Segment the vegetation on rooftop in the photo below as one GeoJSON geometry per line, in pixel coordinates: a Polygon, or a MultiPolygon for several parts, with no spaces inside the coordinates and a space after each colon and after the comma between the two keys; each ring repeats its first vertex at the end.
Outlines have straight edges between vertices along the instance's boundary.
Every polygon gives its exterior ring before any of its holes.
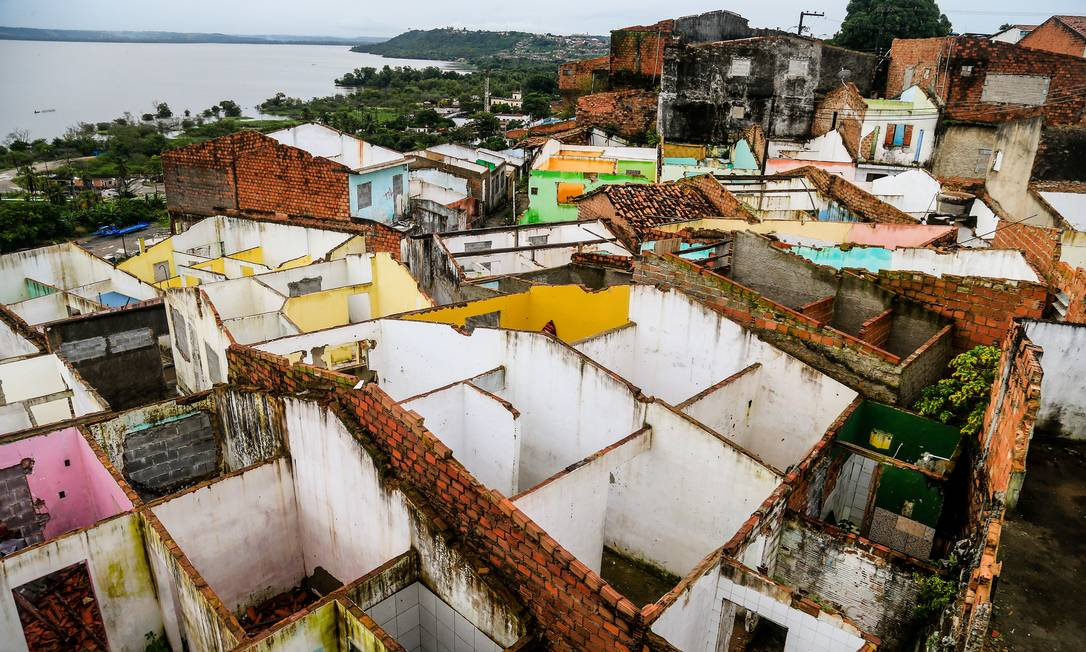
{"type": "Polygon", "coordinates": [[[993,346],[978,346],[953,358],[948,364],[949,376],[922,390],[921,397],[912,408],[921,415],[935,419],[945,424],[959,427],[963,437],[977,434],[982,426],[984,415],[990,400],[990,394],[1000,359],[1000,349],[993,346]]]}

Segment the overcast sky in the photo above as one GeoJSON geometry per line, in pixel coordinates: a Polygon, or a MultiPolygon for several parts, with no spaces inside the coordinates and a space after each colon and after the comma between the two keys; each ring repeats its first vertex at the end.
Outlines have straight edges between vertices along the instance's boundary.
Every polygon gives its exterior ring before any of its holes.
{"type": "MultiPolygon", "coordinates": [[[[545,0],[541,2],[520,2],[505,0],[409,0],[398,2],[380,2],[373,0],[0,0],[0,25],[45,28],[115,30],[152,30],[246,34],[348,35],[391,36],[408,29],[453,26],[480,29],[515,29],[538,32],[604,34],[615,28],[717,9],[728,9],[748,17],[753,27],[795,28],[800,10],[825,12],[826,18],[807,18],[815,36],[832,36],[844,18],[847,0],[763,0],[759,2],[713,2],[705,0],[671,0],[667,2],[616,0],[545,0]]],[[[945,0],[940,4],[958,32],[993,32],[1003,23],[1038,23],[1052,14],[1086,14],[1086,5],[1080,0],[1036,0],[1026,3],[1003,0],[945,0]]]]}

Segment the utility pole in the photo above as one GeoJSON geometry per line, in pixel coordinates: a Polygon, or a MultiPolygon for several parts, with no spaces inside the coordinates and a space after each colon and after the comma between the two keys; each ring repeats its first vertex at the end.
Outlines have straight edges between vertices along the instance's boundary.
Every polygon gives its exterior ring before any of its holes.
{"type": "Polygon", "coordinates": [[[803,34],[805,18],[808,17],[824,17],[826,13],[822,12],[812,12],[802,11],[797,31],[798,35],[802,36],[803,34]]]}

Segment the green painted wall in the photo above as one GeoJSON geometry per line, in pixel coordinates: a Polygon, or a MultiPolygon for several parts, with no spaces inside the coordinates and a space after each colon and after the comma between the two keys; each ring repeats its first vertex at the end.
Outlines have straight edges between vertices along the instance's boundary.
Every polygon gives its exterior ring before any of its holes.
{"type": "Polygon", "coordinates": [[[651,183],[656,181],[656,163],[651,161],[623,161],[619,160],[616,169],[624,172],[637,170],[641,176],[622,174],[595,174],[591,180],[585,173],[536,170],[531,171],[529,179],[529,207],[520,221],[521,225],[548,222],[572,221],[578,219],[578,210],[576,205],[559,205],[557,201],[558,184],[564,182],[584,184],[584,193],[603,185],[630,183],[651,183]]]}
{"type": "Polygon", "coordinates": [[[925,451],[942,458],[952,458],[960,442],[961,435],[958,429],[892,407],[865,400],[838,431],[838,439],[914,465],[925,451]],[[889,449],[883,450],[871,446],[869,437],[874,428],[890,433],[893,438],[889,449]]]}
{"type": "Polygon", "coordinates": [[[939,484],[921,473],[883,464],[875,497],[875,506],[880,507],[896,514],[906,515],[906,503],[911,503],[911,512],[907,517],[931,527],[936,527],[943,505],[943,491],[939,484]]]}

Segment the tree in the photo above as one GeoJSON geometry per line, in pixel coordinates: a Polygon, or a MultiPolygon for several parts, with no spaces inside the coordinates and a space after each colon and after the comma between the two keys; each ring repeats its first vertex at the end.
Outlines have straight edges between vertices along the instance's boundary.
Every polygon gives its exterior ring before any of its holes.
{"type": "Polygon", "coordinates": [[[847,7],[847,14],[840,30],[832,40],[833,45],[864,51],[885,51],[895,38],[923,38],[949,35],[951,28],[951,22],[940,10],[935,0],[850,0],[847,7]]]}
{"type": "Polygon", "coordinates": [[[538,94],[531,94],[524,96],[522,104],[522,111],[530,115],[535,119],[539,119],[551,116],[550,100],[545,96],[538,94]]]}
{"type": "Polygon", "coordinates": [[[224,100],[218,103],[226,117],[241,117],[242,113],[241,107],[235,102],[231,100],[224,100]]]}
{"type": "Polygon", "coordinates": [[[155,116],[159,119],[167,119],[172,117],[173,115],[172,111],[166,102],[160,102],[155,104],[156,111],[155,116]]]}
{"type": "Polygon", "coordinates": [[[914,406],[918,414],[936,419],[946,424],[959,426],[963,435],[972,436],[979,432],[988,403],[1000,357],[1000,350],[993,346],[979,346],[953,358],[948,364],[951,375],[923,389],[921,397],[914,406]]]}

